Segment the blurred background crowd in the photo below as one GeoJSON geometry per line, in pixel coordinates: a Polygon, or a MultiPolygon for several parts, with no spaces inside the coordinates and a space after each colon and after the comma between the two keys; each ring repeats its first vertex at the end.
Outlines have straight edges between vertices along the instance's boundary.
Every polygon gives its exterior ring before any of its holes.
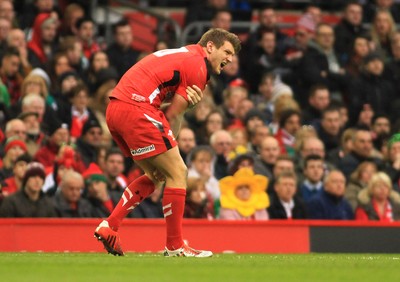
{"type": "MultiPolygon", "coordinates": [[[[132,65],[151,52],[195,43],[208,27],[221,28],[237,33],[243,42],[242,50],[224,70],[220,76],[212,75],[203,99],[193,110],[186,113],[184,125],[177,139],[181,154],[189,169],[185,217],[192,218],[250,220],[295,219],[379,220],[388,222],[400,219],[400,15],[400,1],[390,0],[337,1],[269,1],[233,0],[171,1],[164,0],[106,1],[0,0],[0,217],[107,217],[117,203],[127,184],[144,172],[129,159],[124,157],[113,141],[105,122],[105,112],[109,95],[121,77],[132,65]],[[176,23],[179,39],[171,36],[172,25],[156,25],[158,32],[145,34],[135,21],[147,21],[147,16],[164,15],[178,11],[179,20],[167,17],[167,23],[176,23]],[[138,42],[145,35],[153,39],[148,42],[138,42]],[[120,11],[116,17],[112,10],[120,11]]],[[[128,216],[135,218],[163,218],[161,203],[162,191],[157,190],[128,216]]]]}

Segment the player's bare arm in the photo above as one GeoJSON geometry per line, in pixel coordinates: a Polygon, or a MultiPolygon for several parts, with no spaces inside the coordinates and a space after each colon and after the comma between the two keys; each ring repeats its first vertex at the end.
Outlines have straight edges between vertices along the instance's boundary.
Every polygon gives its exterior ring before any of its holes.
{"type": "Polygon", "coordinates": [[[169,122],[174,135],[176,137],[178,136],[180,128],[184,113],[187,109],[195,106],[199,102],[200,102],[203,96],[202,90],[198,86],[194,85],[192,86],[188,86],[186,90],[188,101],[187,101],[180,95],[174,95],[173,99],[166,111],[165,114],[169,122]]]}

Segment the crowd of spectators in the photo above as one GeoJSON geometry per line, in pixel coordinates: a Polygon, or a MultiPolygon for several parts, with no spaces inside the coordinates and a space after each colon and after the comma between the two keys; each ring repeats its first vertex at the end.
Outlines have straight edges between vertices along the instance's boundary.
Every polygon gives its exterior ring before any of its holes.
{"type": "MultiPolygon", "coordinates": [[[[185,217],[192,218],[249,220],[288,219],[317,219],[394,221],[400,219],[400,33],[396,28],[400,21],[400,8],[394,0],[342,1],[339,23],[333,24],[324,21],[324,6],[317,1],[300,12],[297,23],[291,30],[281,29],[275,8],[271,6],[251,10],[251,1],[208,0],[189,2],[186,12],[186,24],[195,21],[209,21],[212,27],[231,30],[231,23],[238,16],[257,13],[259,24],[253,32],[241,33],[243,49],[219,76],[212,75],[201,102],[192,110],[186,113],[181,132],[177,139],[181,154],[189,169],[185,217]]],[[[24,7],[11,0],[0,0],[0,217],[107,217],[118,202],[127,184],[144,172],[129,159],[124,157],[113,141],[105,121],[108,96],[126,70],[149,53],[133,49],[135,31],[129,21],[123,18],[113,25],[113,42],[99,41],[96,21],[91,18],[84,1],[61,1],[62,7],[52,0],[20,1],[28,4],[24,7]]],[[[162,218],[162,190],[157,190],[129,214],[133,218],[162,218]]],[[[170,43],[159,41],[153,51],[167,48],[170,43]]]]}

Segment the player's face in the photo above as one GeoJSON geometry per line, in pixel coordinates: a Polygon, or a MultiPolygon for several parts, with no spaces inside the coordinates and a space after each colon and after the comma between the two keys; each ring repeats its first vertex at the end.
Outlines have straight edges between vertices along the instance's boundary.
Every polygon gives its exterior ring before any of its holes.
{"type": "Polygon", "coordinates": [[[211,65],[213,70],[216,74],[220,74],[223,68],[228,64],[232,62],[234,53],[234,49],[232,44],[228,41],[225,41],[223,45],[219,48],[218,48],[213,44],[209,44],[208,48],[209,52],[209,61],[211,65]]]}

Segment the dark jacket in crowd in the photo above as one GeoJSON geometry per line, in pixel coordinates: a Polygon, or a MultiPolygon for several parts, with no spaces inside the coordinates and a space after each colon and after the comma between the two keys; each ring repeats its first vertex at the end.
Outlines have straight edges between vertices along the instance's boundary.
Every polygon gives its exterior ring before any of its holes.
{"type": "Polygon", "coordinates": [[[54,200],[55,208],[59,217],[68,218],[86,218],[91,217],[93,216],[92,211],[92,207],[88,200],[81,198],[78,202],[75,208],[72,207],[70,203],[68,203],[61,193],[56,193],[55,197],[54,195],[54,200]]]}
{"type": "Polygon", "coordinates": [[[369,161],[373,162],[377,165],[379,169],[381,168],[383,164],[381,159],[375,158],[371,158],[369,157],[367,158],[359,155],[354,152],[350,152],[350,153],[344,156],[340,161],[338,167],[343,173],[346,177],[348,179],[349,179],[352,172],[354,172],[358,165],[365,161],[369,161]]]}
{"type": "Polygon", "coordinates": [[[133,218],[162,218],[164,217],[162,208],[162,204],[161,201],[153,202],[149,196],[148,198],[144,199],[139,206],[138,206],[130,213],[128,217],[133,218]]]}
{"type": "Polygon", "coordinates": [[[307,204],[309,215],[311,219],[341,220],[350,220],[354,219],[354,215],[352,209],[350,205],[344,197],[338,197],[328,193],[326,191],[322,191],[319,193],[310,200],[307,204]]]}
{"type": "MultiPolygon", "coordinates": [[[[288,217],[284,208],[281,202],[277,196],[273,195],[271,198],[271,203],[267,210],[269,215],[270,220],[271,219],[288,219],[288,217]]],[[[307,214],[306,207],[301,199],[299,199],[296,195],[293,200],[294,200],[294,206],[292,210],[292,219],[305,219],[308,217],[307,214]]]]}
{"type": "MultiPolygon", "coordinates": [[[[310,45],[307,49],[300,63],[299,70],[299,75],[302,82],[303,94],[299,95],[299,99],[302,99],[302,104],[305,105],[308,100],[308,91],[310,87],[316,84],[322,84],[327,86],[330,92],[343,92],[348,87],[349,79],[347,75],[338,73],[331,72],[329,69],[329,65],[327,56],[319,50],[314,45],[310,45]],[[321,72],[326,72],[327,76],[323,76],[321,72]]],[[[336,55],[340,67],[343,67],[339,59],[338,55],[336,55]]]]}
{"type": "Polygon", "coordinates": [[[47,196],[43,193],[41,193],[39,199],[35,201],[32,201],[25,192],[23,188],[15,193],[5,198],[1,204],[0,209],[0,217],[13,217],[17,218],[28,217],[32,217],[36,218],[43,217],[58,217],[52,199],[47,196]]]}
{"type": "Polygon", "coordinates": [[[369,104],[376,115],[381,114],[388,114],[392,121],[398,110],[392,107],[396,97],[394,90],[390,82],[383,78],[383,76],[377,76],[364,72],[363,71],[359,77],[351,82],[348,92],[349,98],[351,99],[350,104],[351,111],[349,113],[350,123],[354,124],[357,122],[359,114],[363,108],[364,104],[369,104]]]}
{"type": "Polygon", "coordinates": [[[110,63],[117,71],[120,77],[130,68],[137,62],[138,57],[140,53],[132,48],[126,49],[128,50],[123,50],[122,48],[115,43],[112,43],[108,48],[106,52],[108,56],[110,63]]]}
{"type": "Polygon", "coordinates": [[[343,63],[347,63],[350,58],[350,54],[352,54],[353,44],[356,37],[363,36],[367,35],[367,30],[360,25],[356,26],[353,25],[345,19],[343,19],[336,25],[334,29],[335,33],[335,50],[339,57],[339,60],[343,63]]]}

